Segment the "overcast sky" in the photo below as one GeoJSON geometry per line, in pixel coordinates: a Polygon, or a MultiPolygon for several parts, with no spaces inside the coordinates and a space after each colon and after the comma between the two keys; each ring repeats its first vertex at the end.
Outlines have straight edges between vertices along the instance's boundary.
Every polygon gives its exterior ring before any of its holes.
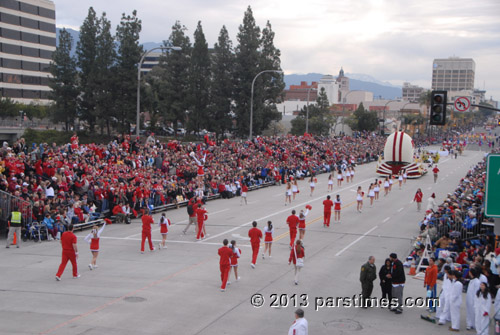
{"type": "Polygon", "coordinates": [[[131,13],[135,8],[143,24],[141,42],[160,42],[170,35],[172,25],[178,20],[187,27],[191,39],[198,20],[201,20],[208,43],[211,47],[216,42],[221,26],[226,25],[235,46],[237,32],[247,6],[251,5],[257,24],[262,28],[269,19],[276,34],[274,43],[282,52],[282,67],[287,74],[311,72],[337,74],[342,65],[346,73],[363,73],[399,86],[406,81],[428,88],[431,86],[432,64],[433,59],[454,56],[474,59],[476,63],[475,87],[487,90],[487,96],[500,101],[500,0],[307,0],[259,0],[253,1],[229,0],[184,0],[180,1],[158,0],[55,0],[58,26],[78,28],[87,14],[88,8],[92,5],[99,15],[105,10],[114,27],[118,24],[122,13],[131,13]]]}

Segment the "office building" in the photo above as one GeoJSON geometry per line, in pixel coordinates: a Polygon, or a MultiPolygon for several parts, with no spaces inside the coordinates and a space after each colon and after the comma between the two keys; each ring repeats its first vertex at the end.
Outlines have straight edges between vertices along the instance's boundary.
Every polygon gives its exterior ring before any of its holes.
{"type": "Polygon", "coordinates": [[[0,0],[0,96],[8,97],[16,101],[26,103],[49,103],[49,68],[53,53],[56,47],[55,4],[48,0],[0,0]]]}
{"type": "Polygon", "coordinates": [[[144,61],[141,67],[141,74],[144,75],[151,71],[153,67],[159,65],[160,57],[162,54],[162,52],[150,52],[144,59],[144,61]]]}
{"type": "Polygon", "coordinates": [[[475,63],[473,59],[469,58],[451,57],[447,59],[436,59],[433,61],[432,84],[432,90],[460,91],[465,90],[474,90],[475,68],[475,63]]]}
{"type": "Polygon", "coordinates": [[[422,93],[425,91],[424,88],[420,87],[416,85],[412,85],[408,82],[404,82],[406,83],[403,83],[402,94],[402,99],[411,102],[418,102],[422,93]]]}

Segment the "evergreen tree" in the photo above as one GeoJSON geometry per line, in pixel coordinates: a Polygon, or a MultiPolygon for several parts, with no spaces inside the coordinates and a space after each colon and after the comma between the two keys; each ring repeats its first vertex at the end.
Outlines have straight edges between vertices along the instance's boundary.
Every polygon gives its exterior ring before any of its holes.
{"type": "Polygon", "coordinates": [[[186,27],[182,25],[178,20],[172,28],[172,32],[168,40],[164,42],[164,46],[177,46],[182,49],[178,51],[167,51],[160,59],[160,69],[156,73],[162,75],[159,79],[158,88],[159,105],[165,120],[173,122],[173,128],[177,134],[178,122],[185,122],[186,115],[186,111],[189,107],[188,95],[189,89],[189,72],[191,49],[189,37],[185,35],[186,27]]]}
{"type": "Polygon", "coordinates": [[[94,8],[90,7],[86,18],[80,28],[80,37],[76,48],[77,64],[80,69],[79,91],[81,92],[78,106],[80,113],[82,119],[88,122],[90,129],[93,130],[96,120],[96,100],[95,93],[97,69],[96,65],[97,49],[98,21],[94,8]]]}
{"type": "Polygon", "coordinates": [[[207,111],[210,99],[211,73],[211,64],[208,47],[202,27],[200,20],[194,33],[194,42],[191,57],[191,61],[189,81],[190,90],[189,103],[189,115],[188,130],[193,130],[197,132],[203,127],[208,126],[208,115],[207,111]]]}
{"type": "Polygon", "coordinates": [[[130,130],[130,123],[135,123],[136,113],[137,85],[137,65],[143,52],[143,49],[139,42],[140,33],[142,29],[142,22],[137,17],[137,11],[134,10],[131,15],[122,14],[121,22],[116,31],[116,41],[119,42],[116,68],[115,87],[117,95],[116,102],[117,117],[122,131],[130,130]]]}
{"type": "Polygon", "coordinates": [[[365,109],[361,102],[357,109],[353,114],[347,121],[347,123],[351,128],[352,130],[361,131],[372,131],[378,128],[378,120],[376,112],[370,112],[365,109]]]}
{"type": "Polygon", "coordinates": [[[50,71],[52,75],[49,85],[52,90],[49,96],[54,102],[52,118],[54,122],[64,122],[66,131],[69,131],[70,125],[74,125],[74,122],[77,115],[77,99],[79,92],[77,84],[78,76],[75,59],[71,56],[71,52],[73,40],[72,36],[63,28],[60,33],[58,46],[52,57],[53,61],[50,66],[50,71]]]}
{"type": "Polygon", "coordinates": [[[102,130],[104,124],[106,126],[108,135],[110,135],[110,116],[116,116],[115,111],[115,105],[113,97],[113,91],[115,90],[114,69],[113,69],[116,59],[116,55],[114,39],[111,33],[111,23],[107,18],[104,12],[98,22],[98,33],[96,41],[97,44],[95,64],[95,90],[94,94],[96,103],[95,114],[102,130]]]}
{"type": "MultiPolygon", "coordinates": [[[[254,114],[254,124],[260,132],[268,127],[271,121],[276,121],[281,119],[281,113],[277,111],[275,104],[281,101],[285,85],[282,73],[271,72],[264,75],[260,78],[259,91],[264,91],[260,95],[262,98],[254,102],[254,114]]],[[[270,22],[268,21],[265,28],[262,30],[261,49],[261,62],[260,67],[264,70],[274,70],[281,71],[280,50],[274,46],[274,38],[275,34],[272,29],[270,22]]]]}
{"type": "MultiPolygon", "coordinates": [[[[329,135],[331,128],[335,121],[329,109],[330,105],[324,88],[322,88],[319,93],[315,105],[309,105],[309,122],[308,127],[309,133],[317,135],[329,135]]],[[[305,106],[296,118],[291,121],[292,126],[291,133],[295,135],[300,135],[305,134],[307,110],[305,106]]]]}
{"type": "Polygon", "coordinates": [[[210,129],[216,132],[216,139],[227,130],[231,128],[231,120],[234,80],[233,76],[235,56],[234,58],[232,43],[229,37],[227,29],[224,25],[219,32],[218,42],[214,45],[213,64],[213,75],[211,103],[209,111],[210,129]]]}
{"type": "MultiPolygon", "coordinates": [[[[261,56],[259,50],[261,42],[260,32],[260,28],[257,26],[250,6],[249,6],[244,15],[243,24],[239,26],[239,32],[237,35],[238,45],[235,50],[236,56],[234,77],[235,79],[235,94],[234,98],[237,126],[239,135],[244,136],[249,133],[250,103],[252,82],[254,78],[259,72],[263,70],[260,66],[261,60],[261,56]]],[[[262,92],[260,89],[262,84],[259,77],[254,86],[258,88],[254,93],[254,102],[259,101],[263,98],[262,92]]],[[[258,134],[261,129],[261,122],[256,122],[256,116],[254,113],[253,118],[254,123],[253,132],[258,134]]],[[[264,76],[270,74],[263,74],[264,76]]]]}

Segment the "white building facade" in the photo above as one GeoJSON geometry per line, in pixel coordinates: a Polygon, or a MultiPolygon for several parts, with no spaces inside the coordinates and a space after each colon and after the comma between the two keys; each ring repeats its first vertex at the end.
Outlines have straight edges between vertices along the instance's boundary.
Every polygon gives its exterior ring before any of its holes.
{"type": "Polygon", "coordinates": [[[51,1],[45,0],[0,0],[0,95],[24,103],[49,103],[49,95],[50,91],[49,82],[50,75],[49,71],[52,55],[56,48],[55,4],[51,1]]]}

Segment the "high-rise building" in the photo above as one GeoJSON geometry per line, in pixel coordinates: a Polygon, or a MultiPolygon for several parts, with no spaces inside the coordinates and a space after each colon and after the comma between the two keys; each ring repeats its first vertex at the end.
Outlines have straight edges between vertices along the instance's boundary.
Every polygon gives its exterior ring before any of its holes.
{"type": "Polygon", "coordinates": [[[45,0],[0,0],[0,96],[11,98],[16,101],[26,103],[47,103],[50,90],[49,83],[49,68],[53,52],[55,51],[56,47],[55,5],[53,1],[45,0]]]}
{"type": "Polygon", "coordinates": [[[151,71],[153,67],[158,66],[160,61],[160,58],[162,54],[161,52],[150,52],[144,59],[143,63],[141,67],[141,73],[144,75],[151,71]]]}
{"type": "Polygon", "coordinates": [[[460,91],[465,90],[474,90],[475,66],[474,59],[468,58],[451,57],[447,59],[436,59],[433,61],[432,84],[432,90],[460,91]]]}

